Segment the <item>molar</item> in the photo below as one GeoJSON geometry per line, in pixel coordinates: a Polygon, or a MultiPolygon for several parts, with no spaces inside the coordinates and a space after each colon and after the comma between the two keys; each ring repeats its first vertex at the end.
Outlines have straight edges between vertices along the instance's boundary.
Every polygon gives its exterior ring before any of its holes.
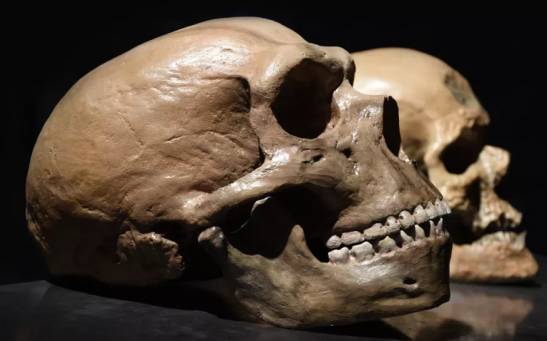
{"type": "Polygon", "coordinates": [[[379,253],[388,253],[397,249],[397,246],[395,240],[394,240],[388,236],[379,242],[378,246],[379,248],[379,253]]]}
{"type": "Polygon", "coordinates": [[[349,251],[347,247],[343,247],[342,249],[329,252],[328,255],[330,261],[335,264],[341,264],[347,262],[349,258],[349,251]]]}
{"type": "Polygon", "coordinates": [[[431,219],[436,218],[439,214],[439,213],[436,207],[430,202],[428,202],[426,207],[425,209],[430,220],[431,219]]]}
{"type": "Polygon", "coordinates": [[[407,211],[404,211],[400,213],[399,218],[400,223],[402,228],[408,228],[414,225],[414,220],[411,214],[407,211]]]}
{"type": "Polygon", "coordinates": [[[386,227],[387,233],[390,234],[397,233],[400,229],[400,224],[397,220],[397,219],[391,216],[387,218],[386,227]]]}
{"type": "Polygon", "coordinates": [[[335,249],[341,246],[342,241],[341,238],[336,235],[334,235],[330,237],[326,243],[326,247],[331,249],[335,249]]]}
{"type": "Polygon", "coordinates": [[[361,261],[368,260],[373,258],[375,253],[372,245],[368,242],[364,242],[364,243],[357,245],[353,246],[352,251],[356,261],[361,261]]]}
{"type": "Polygon", "coordinates": [[[364,239],[367,240],[375,239],[377,238],[386,236],[386,231],[380,223],[376,223],[371,227],[365,230],[363,236],[364,234],[364,239]]]}
{"type": "Polygon", "coordinates": [[[421,205],[419,205],[415,208],[414,213],[414,220],[416,224],[418,224],[426,222],[429,218],[427,213],[421,205]]]}
{"type": "Polygon", "coordinates": [[[341,240],[342,244],[347,245],[351,245],[360,243],[364,241],[364,237],[362,233],[357,231],[350,231],[352,232],[343,233],[341,237],[341,240]]]}

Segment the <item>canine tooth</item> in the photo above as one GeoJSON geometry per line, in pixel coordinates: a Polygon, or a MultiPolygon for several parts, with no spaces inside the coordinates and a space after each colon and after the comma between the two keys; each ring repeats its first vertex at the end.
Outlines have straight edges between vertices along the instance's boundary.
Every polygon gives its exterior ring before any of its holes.
{"type": "Polygon", "coordinates": [[[439,215],[444,215],[448,214],[448,213],[444,204],[443,205],[443,200],[437,199],[435,201],[435,206],[437,209],[439,215]]]}
{"type": "Polygon", "coordinates": [[[441,235],[443,234],[443,220],[441,217],[435,229],[436,234],[440,236],[441,235]]]}
{"type": "Polygon", "coordinates": [[[402,228],[407,228],[413,225],[414,224],[414,220],[411,214],[407,211],[404,211],[400,213],[399,218],[402,228]]]}
{"type": "Polygon", "coordinates": [[[397,246],[395,240],[394,240],[388,236],[387,237],[380,241],[378,245],[379,247],[379,253],[388,253],[397,249],[397,246]]]}
{"type": "Polygon", "coordinates": [[[436,234],[435,230],[435,226],[434,222],[430,220],[429,222],[430,228],[429,237],[434,238],[436,234]]]}
{"type": "Polygon", "coordinates": [[[400,231],[400,235],[403,240],[403,245],[405,245],[413,242],[415,240],[407,234],[402,230],[400,231]]]}
{"type": "Polygon", "coordinates": [[[413,227],[415,227],[415,234],[416,240],[426,238],[425,233],[425,232],[422,227],[421,227],[417,224],[413,227]]]}
{"type": "Polygon", "coordinates": [[[386,231],[380,223],[376,223],[371,227],[365,230],[364,233],[364,239],[369,240],[374,239],[385,236],[386,235],[386,231]]]}
{"type": "Polygon", "coordinates": [[[429,219],[437,218],[436,217],[440,214],[439,213],[436,207],[430,202],[428,202],[425,209],[428,215],[429,219]]]}
{"type": "Polygon", "coordinates": [[[342,242],[341,238],[335,235],[333,235],[327,240],[326,244],[327,248],[334,249],[338,248],[341,244],[342,242]]]}
{"type": "Polygon", "coordinates": [[[347,262],[349,258],[349,251],[347,247],[343,247],[342,249],[338,250],[334,250],[328,253],[329,259],[332,263],[337,264],[341,264],[347,262]]]}
{"type": "Polygon", "coordinates": [[[414,213],[414,220],[416,224],[419,224],[427,221],[429,218],[427,213],[421,205],[419,205],[415,208],[414,213]]]}
{"type": "Polygon", "coordinates": [[[400,225],[396,218],[392,216],[391,216],[387,218],[386,225],[387,232],[388,234],[392,234],[398,232],[400,229],[400,225]]]}
{"type": "Polygon", "coordinates": [[[356,261],[362,261],[371,259],[374,255],[374,250],[372,245],[368,242],[364,242],[364,243],[353,246],[352,251],[354,255],[356,261]]]}
{"type": "Polygon", "coordinates": [[[344,245],[351,245],[360,243],[364,241],[364,237],[362,233],[357,231],[350,231],[352,232],[343,233],[341,237],[341,240],[344,245]]]}

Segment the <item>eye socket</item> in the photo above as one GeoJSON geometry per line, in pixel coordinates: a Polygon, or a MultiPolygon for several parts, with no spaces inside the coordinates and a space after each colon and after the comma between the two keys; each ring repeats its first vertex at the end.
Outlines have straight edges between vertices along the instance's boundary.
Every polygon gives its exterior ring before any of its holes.
{"type": "Polygon", "coordinates": [[[400,133],[398,107],[397,102],[390,96],[384,100],[383,113],[383,133],[386,144],[388,148],[392,153],[394,155],[398,157],[401,144],[401,137],[400,133]]]}
{"type": "Polygon", "coordinates": [[[270,106],[279,124],[288,134],[303,138],[315,138],[325,131],[333,117],[331,108],[333,93],[343,80],[343,68],[330,69],[324,65],[308,59],[304,59],[287,73],[275,99],[270,106]]]}
{"type": "Polygon", "coordinates": [[[483,147],[483,143],[485,130],[477,127],[473,129],[464,129],[458,138],[449,145],[441,154],[441,160],[449,173],[458,174],[464,173],[470,165],[476,162],[483,147]]]}

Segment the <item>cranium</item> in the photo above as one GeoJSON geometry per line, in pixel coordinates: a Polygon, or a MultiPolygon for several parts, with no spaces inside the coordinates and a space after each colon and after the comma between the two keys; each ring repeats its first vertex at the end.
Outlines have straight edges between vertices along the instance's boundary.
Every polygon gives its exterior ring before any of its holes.
{"type": "Polygon", "coordinates": [[[484,133],[490,122],[490,118],[475,96],[468,82],[459,73],[437,58],[413,50],[397,48],[383,48],[353,54],[357,68],[354,88],[366,94],[389,94],[396,99],[400,107],[403,144],[410,157],[418,161],[434,184],[438,187],[454,211],[449,229],[454,239],[454,246],[450,271],[451,278],[456,280],[486,282],[504,282],[526,280],[534,277],[538,270],[537,264],[525,246],[525,235],[520,226],[521,214],[506,201],[499,198],[495,191],[496,186],[506,173],[510,160],[510,155],[506,150],[483,144],[484,133]]]}
{"type": "Polygon", "coordinates": [[[448,265],[451,243],[440,218],[449,208],[438,191],[406,156],[401,147],[396,103],[393,99],[360,94],[351,87],[355,67],[349,54],[340,48],[312,45],[284,26],[261,18],[219,19],[192,26],[145,43],[95,69],[76,83],[56,107],[40,134],[32,155],[27,183],[27,216],[30,230],[44,252],[53,276],[84,276],[115,285],[150,285],[173,279],[196,280],[217,276],[219,268],[232,293],[249,311],[268,323],[285,327],[304,328],[329,324],[344,324],[430,308],[448,300],[448,265]]]}

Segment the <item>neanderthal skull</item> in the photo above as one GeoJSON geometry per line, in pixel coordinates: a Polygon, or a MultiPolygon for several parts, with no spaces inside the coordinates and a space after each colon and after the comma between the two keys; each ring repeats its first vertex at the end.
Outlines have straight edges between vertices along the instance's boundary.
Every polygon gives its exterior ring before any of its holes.
{"type": "Polygon", "coordinates": [[[154,39],[100,66],[80,80],[59,103],[42,130],[32,156],[27,183],[27,212],[29,228],[44,252],[53,276],[87,276],[112,285],[150,285],[173,279],[196,280],[222,275],[235,298],[249,311],[270,324],[300,328],[331,324],[341,324],[411,312],[436,306],[448,300],[448,265],[451,243],[440,218],[450,210],[439,192],[406,156],[401,148],[397,105],[391,97],[362,95],[351,87],[355,67],[349,54],[340,48],[312,45],[290,30],[274,22],[255,18],[213,20],[154,39]]]}
{"type": "Polygon", "coordinates": [[[494,188],[506,173],[510,159],[510,153],[500,148],[483,144],[484,133],[491,119],[476,98],[468,82],[459,73],[437,58],[413,50],[397,48],[383,48],[353,54],[357,68],[355,79],[355,89],[366,94],[389,94],[397,100],[400,110],[403,145],[409,156],[418,161],[431,180],[440,190],[454,212],[451,219],[450,231],[455,242],[450,269],[451,278],[464,281],[503,282],[526,280],[534,277],[538,269],[537,264],[525,246],[525,233],[520,229],[521,214],[506,201],[499,198],[494,188]]]}

